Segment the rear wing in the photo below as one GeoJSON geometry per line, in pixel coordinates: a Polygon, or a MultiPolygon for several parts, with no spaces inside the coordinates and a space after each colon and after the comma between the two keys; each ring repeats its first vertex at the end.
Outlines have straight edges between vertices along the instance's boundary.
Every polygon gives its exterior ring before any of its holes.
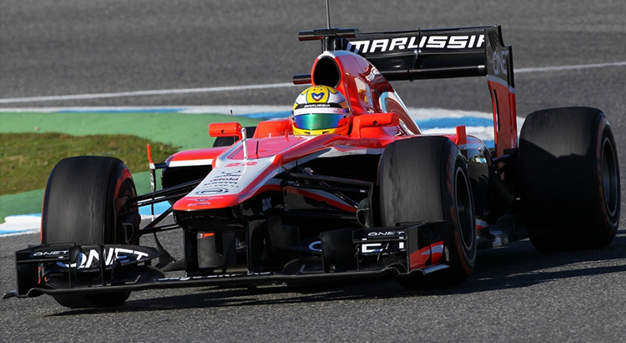
{"type": "MultiPolygon", "coordinates": [[[[517,147],[517,134],[512,47],[504,45],[500,25],[489,26],[441,29],[421,29],[409,31],[362,33],[357,29],[322,29],[300,32],[298,36],[300,41],[315,40],[322,40],[322,51],[345,50],[359,54],[373,64],[388,81],[466,77],[487,76],[493,106],[496,156],[504,156],[504,150],[517,147]]],[[[309,74],[293,76],[293,84],[304,84],[312,82],[309,74]]]]}

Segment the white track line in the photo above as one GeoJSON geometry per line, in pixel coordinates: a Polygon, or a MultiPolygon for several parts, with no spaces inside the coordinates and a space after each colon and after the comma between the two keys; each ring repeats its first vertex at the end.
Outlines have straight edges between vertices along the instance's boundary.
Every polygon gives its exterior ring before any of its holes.
{"type": "Polygon", "coordinates": [[[275,84],[268,84],[241,86],[234,86],[218,87],[204,88],[182,89],[158,90],[137,91],[129,92],[90,94],[85,94],[58,96],[26,97],[28,98],[10,98],[0,99],[0,103],[40,102],[45,101],[79,100],[105,98],[126,97],[141,96],[179,94],[197,93],[218,92],[261,89],[273,88],[296,87],[291,83],[277,83],[275,84]]]}
{"type": "MultiPolygon", "coordinates": [[[[162,90],[153,90],[112,93],[90,94],[84,94],[57,96],[26,97],[24,98],[10,98],[0,99],[0,104],[14,103],[35,102],[73,100],[79,100],[108,98],[160,95],[183,94],[196,93],[222,92],[259,89],[276,88],[297,87],[290,83],[276,83],[274,84],[268,84],[241,86],[211,87],[207,88],[178,89],[162,90]]],[[[626,62],[616,62],[612,63],[579,65],[515,69],[515,73],[549,72],[556,71],[611,67],[626,66],[626,62]]]]}
{"type": "Polygon", "coordinates": [[[529,68],[515,69],[514,72],[519,74],[520,73],[545,72],[557,71],[586,69],[595,68],[613,67],[626,66],[626,62],[617,62],[613,63],[595,64],[581,65],[561,66],[545,67],[533,68],[529,68]]]}

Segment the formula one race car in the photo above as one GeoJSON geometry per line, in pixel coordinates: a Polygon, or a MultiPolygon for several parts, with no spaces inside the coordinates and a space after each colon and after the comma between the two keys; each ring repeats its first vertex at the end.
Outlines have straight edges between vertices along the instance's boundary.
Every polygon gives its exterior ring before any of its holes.
{"type": "Polygon", "coordinates": [[[406,288],[455,286],[467,280],[474,268],[477,250],[528,238],[541,251],[598,248],[608,245],[616,234],[620,213],[620,180],[616,148],[610,125],[602,111],[592,108],[563,108],[540,110],[527,116],[518,141],[512,56],[512,49],[503,44],[499,26],[364,33],[354,29],[321,29],[299,33],[300,41],[321,40],[323,53],[314,61],[310,74],[294,75],[293,83],[310,85],[297,98],[290,118],[268,120],[248,129],[237,123],[214,123],[209,125],[210,136],[217,137],[212,148],[178,152],[159,165],[151,162],[153,193],[137,196],[131,174],[120,160],[108,157],[75,157],[61,160],[51,172],[45,192],[40,245],[16,252],[17,290],[4,296],[30,297],[51,294],[61,305],[71,307],[121,305],[134,290],[215,285],[246,286],[281,283],[294,284],[362,278],[393,277],[406,288]],[[423,135],[389,81],[486,76],[493,105],[495,148],[490,148],[459,125],[453,135],[423,135]],[[175,262],[157,239],[154,247],[140,246],[140,237],[174,229],[183,229],[184,259],[175,262]],[[138,207],[168,201],[172,207],[142,227],[138,207]],[[162,189],[155,190],[155,170],[162,169],[162,189]],[[184,276],[165,276],[176,269],[185,271],[184,276]]]}

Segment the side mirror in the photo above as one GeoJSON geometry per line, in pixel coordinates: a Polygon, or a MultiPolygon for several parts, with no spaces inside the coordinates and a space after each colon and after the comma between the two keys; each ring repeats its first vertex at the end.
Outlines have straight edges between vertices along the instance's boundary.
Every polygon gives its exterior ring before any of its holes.
{"type": "Polygon", "coordinates": [[[398,114],[394,113],[377,113],[373,114],[363,114],[358,116],[359,122],[361,128],[368,127],[372,127],[391,126],[399,124],[399,118],[398,114]]]}
{"type": "Polygon", "coordinates": [[[209,135],[212,137],[237,136],[240,139],[242,139],[241,134],[242,127],[241,124],[234,122],[228,123],[213,123],[209,124],[209,135]]]}

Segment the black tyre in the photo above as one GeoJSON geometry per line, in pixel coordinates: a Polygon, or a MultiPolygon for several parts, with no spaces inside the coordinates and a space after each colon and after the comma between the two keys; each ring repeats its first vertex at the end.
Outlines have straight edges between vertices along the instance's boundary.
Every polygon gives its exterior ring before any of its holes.
{"type": "Polygon", "coordinates": [[[476,237],[473,199],[467,170],[466,161],[454,143],[445,137],[419,137],[391,143],[385,150],[380,162],[379,173],[381,225],[394,226],[400,223],[446,220],[448,224],[443,242],[449,253],[449,268],[438,272],[422,279],[419,275],[408,277],[399,277],[398,282],[407,289],[422,287],[445,287],[457,285],[465,281],[473,271],[476,258],[476,237]]]}
{"type": "Polygon", "coordinates": [[[550,109],[534,112],[527,117],[520,134],[519,161],[522,178],[522,200],[526,225],[529,232],[531,241],[536,249],[542,251],[552,251],[601,248],[611,243],[618,229],[621,201],[619,167],[615,141],[607,119],[601,110],[593,108],[577,108],[550,109]]]}
{"type": "MultiPolygon", "coordinates": [[[[112,244],[126,244],[126,238],[122,228],[122,222],[131,224],[138,228],[141,220],[136,208],[125,212],[114,213],[114,199],[136,196],[134,182],[128,169],[120,160],[108,157],[82,156],[62,159],[53,169],[48,179],[43,202],[41,236],[43,244],[62,243],[75,243],[79,245],[112,244]]],[[[55,300],[63,306],[74,308],[83,307],[104,307],[121,305],[128,297],[130,293],[112,293],[95,295],[72,295],[54,296],[55,300]]]]}

